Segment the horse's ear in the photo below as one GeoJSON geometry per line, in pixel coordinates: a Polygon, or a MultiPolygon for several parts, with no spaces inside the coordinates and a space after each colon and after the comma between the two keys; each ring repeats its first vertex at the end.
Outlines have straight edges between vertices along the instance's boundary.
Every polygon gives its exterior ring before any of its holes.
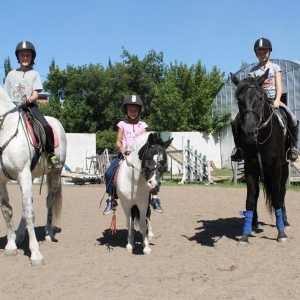
{"type": "Polygon", "coordinates": [[[148,141],[146,144],[142,146],[138,153],[138,156],[141,161],[143,158],[144,152],[146,147],[148,147],[149,143],[148,145],[148,141]]]}
{"type": "Polygon", "coordinates": [[[232,73],[230,73],[230,76],[233,83],[237,86],[239,83],[239,79],[232,73]]]}
{"type": "Polygon", "coordinates": [[[264,74],[257,79],[258,84],[261,86],[262,86],[262,85],[267,78],[268,78],[269,72],[269,67],[264,74]]]}
{"type": "Polygon", "coordinates": [[[154,133],[150,133],[148,137],[148,140],[149,144],[155,144],[157,140],[157,134],[155,131],[154,133]]]}
{"type": "Polygon", "coordinates": [[[165,142],[164,143],[164,147],[163,145],[164,149],[167,149],[169,147],[173,140],[173,138],[169,140],[165,142]]]}

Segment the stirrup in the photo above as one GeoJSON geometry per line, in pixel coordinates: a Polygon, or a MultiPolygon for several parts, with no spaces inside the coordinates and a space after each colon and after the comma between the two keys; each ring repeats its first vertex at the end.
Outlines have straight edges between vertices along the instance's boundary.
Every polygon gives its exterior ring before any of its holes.
{"type": "Polygon", "coordinates": [[[298,155],[299,151],[296,149],[298,148],[292,147],[288,149],[287,154],[287,161],[294,162],[298,159],[298,155]]]}
{"type": "Polygon", "coordinates": [[[48,155],[48,159],[53,169],[54,168],[58,168],[62,167],[62,165],[60,161],[60,160],[56,154],[52,153],[48,155]]]}
{"type": "Polygon", "coordinates": [[[235,147],[237,148],[234,148],[231,154],[231,161],[233,161],[237,162],[243,160],[242,155],[242,151],[240,147],[235,147]]]}

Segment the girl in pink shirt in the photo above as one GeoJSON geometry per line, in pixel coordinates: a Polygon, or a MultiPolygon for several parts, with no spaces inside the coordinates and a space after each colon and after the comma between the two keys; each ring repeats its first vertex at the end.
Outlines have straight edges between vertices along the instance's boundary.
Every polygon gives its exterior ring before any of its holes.
{"type": "MultiPolygon", "coordinates": [[[[139,115],[143,110],[143,103],[140,97],[134,95],[126,97],[123,106],[123,110],[126,115],[127,113],[127,119],[121,121],[117,124],[118,130],[116,141],[116,145],[120,152],[118,156],[111,164],[105,173],[106,183],[106,191],[110,197],[106,201],[107,205],[103,213],[105,215],[110,213],[112,209],[116,207],[117,205],[116,199],[113,199],[113,178],[117,168],[121,159],[123,159],[123,154],[129,153],[130,148],[133,143],[139,136],[147,131],[148,125],[144,122],[139,120],[139,115]]],[[[157,191],[152,193],[152,198],[150,204],[154,210],[161,213],[164,212],[160,205],[160,201],[157,197],[157,191]]]]}

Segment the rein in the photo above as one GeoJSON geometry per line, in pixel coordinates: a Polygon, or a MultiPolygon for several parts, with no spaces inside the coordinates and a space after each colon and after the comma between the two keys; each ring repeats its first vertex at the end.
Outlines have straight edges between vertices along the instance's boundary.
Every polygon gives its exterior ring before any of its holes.
{"type": "MultiPolygon", "coordinates": [[[[128,155],[124,154],[122,155],[126,158],[125,159],[130,166],[136,170],[145,177],[146,177],[145,172],[146,172],[146,168],[149,167],[149,166],[147,162],[148,161],[144,162],[144,158],[147,152],[151,146],[148,145],[145,149],[142,156],[142,169],[138,168],[131,163],[128,158],[128,155]]],[[[163,148],[158,146],[157,148],[156,146],[157,154],[159,155],[163,155],[163,148]]],[[[161,166],[159,161],[157,161],[157,166],[150,170],[155,170],[160,168],[163,166],[161,166]]]]}
{"type": "MultiPolygon", "coordinates": [[[[263,145],[271,136],[273,129],[273,127],[272,118],[276,111],[271,105],[271,104],[267,102],[264,94],[262,101],[263,101],[262,106],[261,112],[257,112],[256,110],[250,108],[246,108],[242,113],[240,119],[241,121],[246,113],[253,113],[258,117],[259,121],[259,123],[256,128],[258,133],[259,133],[259,131],[267,127],[268,124],[271,123],[271,127],[269,135],[266,138],[263,142],[259,142],[258,137],[256,140],[256,146],[259,165],[260,167],[261,179],[264,180],[263,169],[262,161],[261,156],[261,152],[260,145],[263,145]],[[266,121],[263,122],[264,109],[266,104],[267,104],[270,112],[270,114],[266,121]]],[[[250,88],[254,88],[257,87],[253,84],[250,84],[245,87],[242,91],[244,92],[250,88]]]]}
{"type": "Polygon", "coordinates": [[[140,173],[144,175],[143,172],[143,170],[134,166],[128,159],[128,156],[130,155],[123,154],[124,157],[129,166],[130,166],[134,169],[138,171],[140,173]]]}

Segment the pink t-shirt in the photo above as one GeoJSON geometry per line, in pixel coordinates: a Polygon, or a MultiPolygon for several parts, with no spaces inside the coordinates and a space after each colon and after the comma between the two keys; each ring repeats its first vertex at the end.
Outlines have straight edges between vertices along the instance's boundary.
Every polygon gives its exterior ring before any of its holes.
{"type": "Polygon", "coordinates": [[[148,125],[144,122],[139,120],[137,124],[129,124],[128,120],[122,120],[124,121],[120,121],[117,125],[117,127],[123,130],[122,141],[122,146],[129,149],[130,147],[137,138],[138,137],[141,135],[143,130],[148,128],[148,125]]]}

